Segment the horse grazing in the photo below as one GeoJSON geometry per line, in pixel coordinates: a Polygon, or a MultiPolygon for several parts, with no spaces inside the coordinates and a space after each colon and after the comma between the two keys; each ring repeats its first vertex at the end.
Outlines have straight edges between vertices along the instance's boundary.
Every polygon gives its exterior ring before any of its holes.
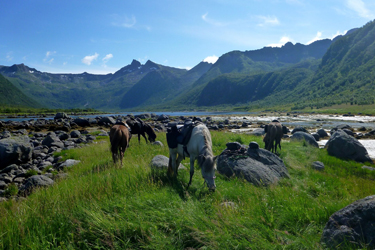
{"type": "Polygon", "coordinates": [[[123,123],[124,124],[117,124],[113,125],[110,131],[110,137],[111,147],[112,157],[115,164],[120,158],[121,166],[124,153],[128,146],[129,148],[129,142],[131,138],[131,134],[129,131],[128,127],[123,123]]]}
{"type": "MultiPolygon", "coordinates": [[[[190,157],[190,180],[187,188],[190,186],[194,172],[194,163],[197,159],[198,164],[201,168],[202,176],[206,182],[207,186],[210,190],[214,191],[216,187],[215,182],[216,157],[214,157],[212,149],[212,142],[210,133],[207,127],[203,124],[200,124],[193,128],[189,142],[186,145],[186,149],[190,157]]],[[[182,144],[177,144],[177,147],[173,148],[169,148],[169,158],[168,173],[177,176],[177,169],[184,157],[186,153],[182,144]]]]}
{"type": "Polygon", "coordinates": [[[146,141],[147,144],[149,139],[150,142],[155,142],[156,136],[156,135],[152,127],[148,124],[139,119],[129,118],[131,119],[127,119],[126,122],[129,126],[132,134],[138,134],[138,140],[140,144],[140,136],[142,135],[146,141]],[[145,135],[145,132],[148,136],[148,141],[145,135]]]}
{"type": "Polygon", "coordinates": [[[265,130],[266,134],[263,140],[265,143],[265,149],[266,149],[274,153],[277,153],[277,146],[278,144],[280,151],[281,149],[281,140],[283,136],[283,134],[287,134],[287,129],[284,125],[283,127],[280,122],[276,120],[272,121],[272,122],[265,126],[265,130]]]}

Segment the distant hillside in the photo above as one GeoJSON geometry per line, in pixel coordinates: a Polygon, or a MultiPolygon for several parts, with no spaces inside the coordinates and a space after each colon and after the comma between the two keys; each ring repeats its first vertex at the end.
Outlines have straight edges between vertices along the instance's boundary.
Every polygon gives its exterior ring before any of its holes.
{"type": "Polygon", "coordinates": [[[368,23],[363,27],[355,30],[334,42],[322,59],[322,63],[312,79],[299,87],[295,91],[296,96],[300,99],[297,105],[302,108],[305,105],[325,106],[335,104],[347,103],[358,104],[369,104],[374,102],[375,90],[375,22],[373,21],[368,23]]]}
{"type": "Polygon", "coordinates": [[[29,98],[25,95],[18,89],[9,81],[2,75],[0,73],[0,105],[4,107],[4,106],[17,107],[25,107],[40,108],[43,106],[36,102],[36,101],[29,98]]]}
{"type": "Polygon", "coordinates": [[[317,41],[308,45],[287,43],[280,48],[265,47],[259,50],[247,51],[232,51],[222,55],[213,65],[202,61],[190,70],[169,67],[148,61],[143,65],[135,60],[113,74],[99,75],[85,73],[79,74],[52,74],[39,71],[21,64],[8,67],[0,65],[0,72],[28,97],[36,100],[48,108],[94,108],[100,110],[141,110],[168,109],[173,110],[190,109],[230,105],[238,105],[250,107],[267,107],[286,104],[295,108],[313,107],[317,108],[334,104],[347,103],[359,104],[374,103],[375,89],[374,79],[375,73],[375,22],[370,22],[361,28],[352,29],[345,36],[339,36],[332,40],[328,39],[317,41]]]}

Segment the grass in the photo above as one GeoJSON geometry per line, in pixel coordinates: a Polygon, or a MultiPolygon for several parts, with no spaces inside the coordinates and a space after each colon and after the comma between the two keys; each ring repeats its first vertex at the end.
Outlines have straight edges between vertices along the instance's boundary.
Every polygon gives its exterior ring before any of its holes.
{"type": "MultiPolygon", "coordinates": [[[[189,179],[189,170],[181,171],[176,182],[169,180],[165,172],[152,173],[148,165],[154,156],[160,154],[168,156],[168,148],[148,145],[142,140],[140,144],[133,138],[125,155],[123,166],[113,165],[110,154],[108,140],[100,140],[97,144],[82,148],[64,151],[60,154],[66,159],[73,158],[82,162],[69,170],[69,178],[59,181],[49,188],[37,190],[25,200],[20,202],[12,200],[0,203],[0,248],[5,249],[321,249],[325,247],[319,243],[322,231],[330,215],[354,201],[373,194],[375,174],[360,168],[363,164],[337,159],[328,155],[326,151],[306,146],[301,143],[283,142],[281,157],[289,171],[291,178],[282,180],[276,185],[266,188],[256,187],[241,179],[233,178],[228,179],[218,174],[216,180],[217,190],[213,194],[204,187],[200,172],[197,168],[191,186],[187,191],[185,187],[189,179]],[[313,161],[323,161],[326,169],[320,173],[309,167],[313,161]],[[225,206],[224,202],[232,202],[234,206],[225,206]]],[[[251,141],[257,141],[263,147],[262,138],[223,132],[212,131],[213,147],[215,155],[220,154],[228,141],[236,141],[247,144],[251,141]]],[[[166,146],[165,134],[159,133],[157,138],[166,146]]],[[[188,164],[188,158],[183,163],[188,164]]]]}

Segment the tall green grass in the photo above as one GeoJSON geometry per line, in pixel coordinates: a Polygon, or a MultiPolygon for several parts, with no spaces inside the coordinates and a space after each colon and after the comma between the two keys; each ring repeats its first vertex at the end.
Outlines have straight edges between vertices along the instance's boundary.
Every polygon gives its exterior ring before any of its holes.
{"type": "MultiPolygon", "coordinates": [[[[140,144],[133,138],[125,154],[123,166],[113,164],[109,149],[108,138],[92,146],[61,152],[64,158],[74,158],[82,162],[68,170],[69,178],[59,181],[53,186],[47,189],[39,189],[22,201],[11,201],[0,203],[0,248],[5,249],[213,249],[321,249],[320,238],[323,229],[331,214],[356,200],[373,194],[375,175],[369,171],[361,169],[362,164],[337,159],[327,155],[326,151],[306,146],[302,143],[282,142],[282,152],[280,156],[289,170],[290,178],[281,180],[278,184],[267,188],[256,187],[241,179],[224,177],[217,173],[216,192],[212,193],[204,186],[200,171],[197,167],[190,189],[185,189],[189,179],[189,169],[180,171],[176,182],[167,178],[166,171],[152,172],[149,165],[154,156],[160,154],[168,156],[168,149],[165,138],[165,134],[159,133],[157,138],[164,143],[165,148],[146,144],[143,139],[140,144]],[[310,168],[310,164],[317,160],[324,162],[326,167],[321,173],[310,168]]],[[[251,141],[256,141],[263,147],[262,138],[215,131],[212,134],[214,154],[220,154],[228,141],[237,141],[247,144],[251,141]]],[[[188,158],[183,163],[188,167],[188,158]]]]}

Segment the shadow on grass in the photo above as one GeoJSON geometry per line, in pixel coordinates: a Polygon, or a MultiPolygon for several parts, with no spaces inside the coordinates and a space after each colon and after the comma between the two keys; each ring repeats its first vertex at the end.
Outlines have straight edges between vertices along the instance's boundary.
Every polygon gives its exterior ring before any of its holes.
{"type": "Polygon", "coordinates": [[[194,186],[190,185],[188,188],[188,183],[184,182],[185,176],[189,174],[187,173],[180,172],[178,177],[174,176],[169,176],[166,171],[151,171],[150,178],[153,182],[158,183],[163,186],[168,186],[172,188],[180,197],[185,202],[189,197],[194,197],[199,200],[213,193],[212,191],[209,191],[204,182],[201,188],[194,186]]]}

